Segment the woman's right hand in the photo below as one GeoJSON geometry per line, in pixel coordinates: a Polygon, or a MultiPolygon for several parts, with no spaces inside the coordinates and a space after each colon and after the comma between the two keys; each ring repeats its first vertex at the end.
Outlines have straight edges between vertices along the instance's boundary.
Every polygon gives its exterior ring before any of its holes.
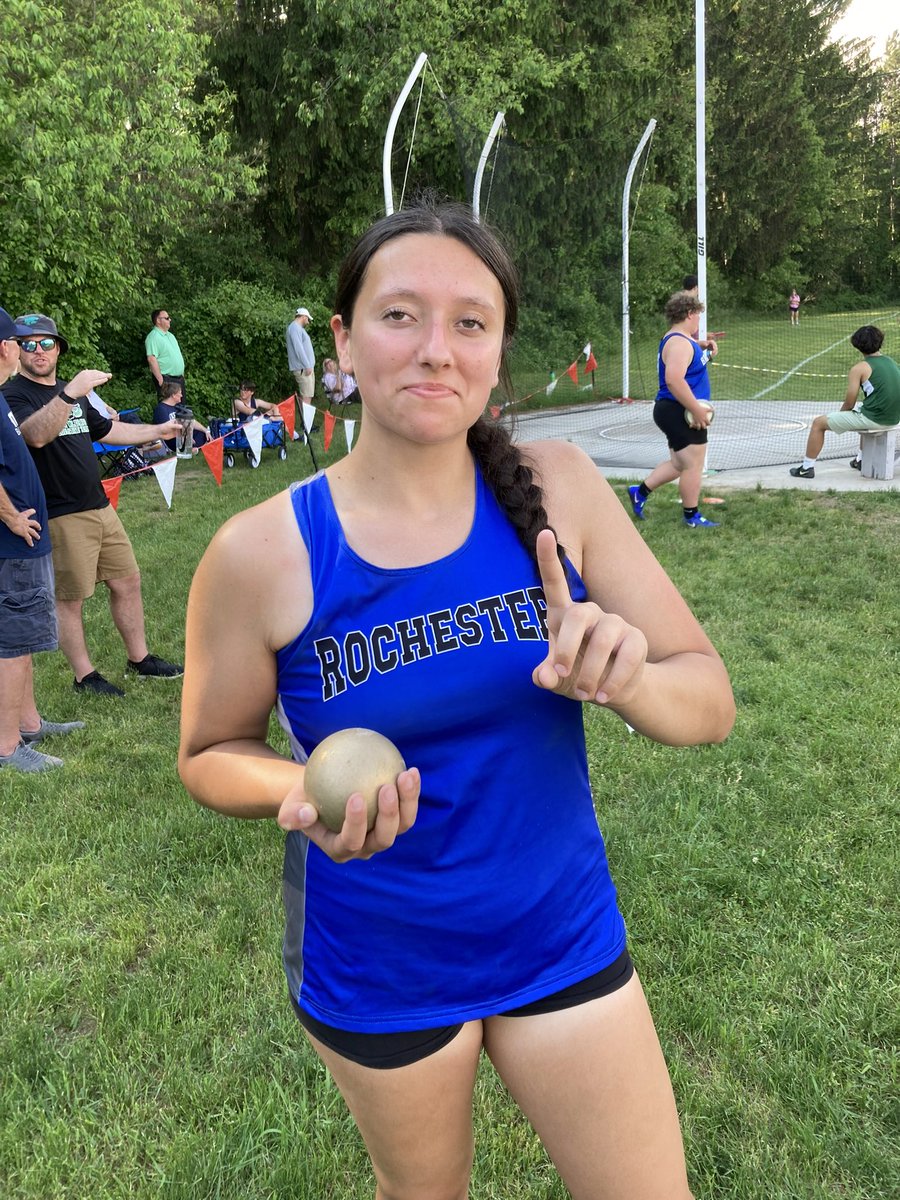
{"type": "Polygon", "coordinates": [[[378,797],[378,810],[374,826],[368,831],[365,799],[360,793],[353,793],[348,799],[342,829],[336,834],[319,820],[317,810],[307,798],[301,781],[291,789],[282,803],[277,817],[278,823],[285,830],[302,832],[333,860],[339,863],[354,859],[367,859],[391,846],[399,835],[410,829],[416,819],[421,783],[417,768],[409,768],[399,774],[394,784],[382,785],[378,797]]]}

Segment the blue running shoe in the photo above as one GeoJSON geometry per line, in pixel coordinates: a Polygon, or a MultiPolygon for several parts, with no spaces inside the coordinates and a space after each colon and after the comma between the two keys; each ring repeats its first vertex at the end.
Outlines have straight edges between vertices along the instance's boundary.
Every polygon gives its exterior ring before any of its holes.
{"type": "Polygon", "coordinates": [[[643,511],[647,498],[640,493],[640,485],[628,486],[628,494],[631,506],[635,517],[642,520],[644,519],[643,511]]]}
{"type": "Polygon", "coordinates": [[[690,517],[683,517],[684,524],[691,528],[710,527],[719,527],[719,523],[710,521],[706,518],[698,511],[690,517]]]}

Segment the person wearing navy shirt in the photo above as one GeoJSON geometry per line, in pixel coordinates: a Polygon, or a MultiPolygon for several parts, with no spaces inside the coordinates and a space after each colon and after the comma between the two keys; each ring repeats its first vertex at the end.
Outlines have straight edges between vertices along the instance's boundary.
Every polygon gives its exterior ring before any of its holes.
{"type": "MultiPolygon", "coordinates": [[[[57,625],[54,601],[53,571],[46,504],[41,482],[12,412],[0,391],[0,765],[31,774],[61,766],[63,760],[34,748],[47,736],[67,734],[83,727],[83,722],[53,722],[41,718],[34,698],[32,654],[57,648],[57,625]]],[[[20,361],[17,338],[29,332],[16,324],[5,310],[0,307],[0,386],[5,383],[20,361]]]]}

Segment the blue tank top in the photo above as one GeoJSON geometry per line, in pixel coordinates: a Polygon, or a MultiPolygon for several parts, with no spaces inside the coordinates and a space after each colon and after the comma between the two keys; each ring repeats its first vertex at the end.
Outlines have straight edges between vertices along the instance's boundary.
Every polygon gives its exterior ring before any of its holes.
{"type": "Polygon", "coordinates": [[[659,389],[656,399],[678,402],[667,386],[665,376],[665,366],[662,356],[664,346],[671,337],[683,337],[691,343],[693,350],[693,355],[685,376],[686,381],[694,396],[699,400],[710,400],[711,388],[707,366],[710,356],[708,350],[704,350],[692,339],[681,333],[668,333],[661,339],[658,350],[658,373],[659,389]]]}
{"type": "MultiPolygon", "coordinates": [[[[592,804],[580,705],[534,687],[530,673],[546,653],[545,607],[537,568],[477,471],[475,518],[468,538],[454,553],[424,566],[389,570],[368,564],[347,545],[324,473],[292,488],[293,510],[310,558],[314,603],[309,625],[277,655],[279,716],[300,762],[324,736],[347,726],[372,727],[391,739],[423,778],[417,823],[388,850],[367,860],[336,864],[298,831],[287,834],[283,884],[286,913],[284,963],[291,994],[306,1011],[327,1024],[357,1032],[395,1032],[450,1024],[492,1015],[551,994],[604,968],[624,949],[625,933],[592,804]]],[[[571,570],[572,595],[585,598],[584,582],[571,570]]]]}

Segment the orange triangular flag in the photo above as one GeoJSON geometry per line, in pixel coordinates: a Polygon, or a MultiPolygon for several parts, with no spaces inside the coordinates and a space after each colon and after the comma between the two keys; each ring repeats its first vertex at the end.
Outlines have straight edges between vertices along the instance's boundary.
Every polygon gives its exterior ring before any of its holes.
{"type": "Polygon", "coordinates": [[[119,476],[111,479],[103,479],[102,482],[103,489],[113,509],[117,509],[118,502],[122,484],[122,477],[119,476]]]}
{"type": "Polygon", "coordinates": [[[324,414],[324,447],[325,451],[329,450],[335,426],[335,415],[327,410],[324,414]]]}
{"type": "Polygon", "coordinates": [[[597,369],[598,363],[592,351],[589,355],[584,367],[584,373],[586,374],[597,369]]]}
{"type": "Polygon", "coordinates": [[[567,373],[572,380],[573,383],[577,385],[578,381],[578,375],[577,362],[573,362],[567,369],[567,373]]]}
{"type": "Polygon", "coordinates": [[[292,441],[294,437],[295,427],[296,423],[295,396],[293,395],[280,403],[277,407],[284,423],[287,436],[287,441],[292,441]]]}
{"type": "Polygon", "coordinates": [[[495,420],[499,419],[501,410],[500,406],[496,405],[491,405],[489,408],[490,416],[495,420]]]}
{"type": "Polygon", "coordinates": [[[201,446],[201,451],[218,485],[221,486],[223,474],[223,462],[224,438],[218,438],[201,446]]]}

